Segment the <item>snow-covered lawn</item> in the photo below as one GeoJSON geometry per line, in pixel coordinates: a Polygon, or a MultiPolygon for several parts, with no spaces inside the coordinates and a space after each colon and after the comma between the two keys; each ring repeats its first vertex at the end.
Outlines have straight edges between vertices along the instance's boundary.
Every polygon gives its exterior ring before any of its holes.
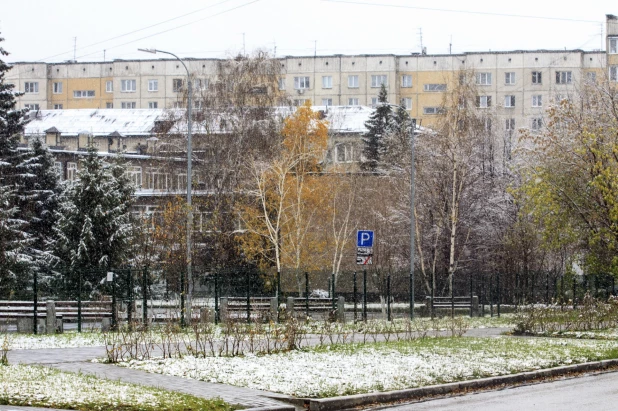
{"type": "Polygon", "coordinates": [[[201,410],[226,411],[232,409],[221,400],[207,400],[186,395],[154,388],[100,379],[86,375],[63,372],[43,367],[16,365],[0,366],[0,404],[13,405],[22,405],[68,409],[93,410],[109,410],[113,409],[153,411],[158,410],[201,410]]]}
{"type": "Polygon", "coordinates": [[[4,338],[4,336],[8,336],[9,340],[10,348],[14,350],[21,349],[61,348],[89,347],[92,346],[105,346],[103,335],[99,332],[93,332],[85,332],[81,333],[73,332],[66,332],[62,334],[48,335],[21,334],[15,333],[0,334],[0,343],[4,338]]]}
{"type": "Polygon", "coordinates": [[[272,391],[302,397],[322,397],[410,388],[448,382],[500,375],[602,359],[618,357],[618,341],[581,340],[548,338],[523,338],[501,337],[488,339],[476,338],[431,338],[407,342],[330,346],[258,356],[197,358],[189,356],[179,359],[159,359],[126,362],[119,365],[157,373],[180,376],[194,379],[272,391]]]}

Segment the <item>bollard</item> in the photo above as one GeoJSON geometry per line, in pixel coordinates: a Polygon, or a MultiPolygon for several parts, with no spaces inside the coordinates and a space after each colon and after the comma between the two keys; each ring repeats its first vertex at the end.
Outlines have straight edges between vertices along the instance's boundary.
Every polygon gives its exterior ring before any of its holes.
{"type": "Polygon", "coordinates": [[[56,316],[55,301],[46,301],[46,333],[51,334],[55,333],[56,327],[56,316]]]}
{"type": "Polygon", "coordinates": [[[276,297],[272,297],[270,300],[270,317],[273,321],[274,320],[277,318],[278,308],[278,298],[276,297]]]}
{"type": "Polygon", "coordinates": [[[286,312],[288,317],[286,318],[290,319],[293,319],[294,317],[294,297],[289,297],[287,298],[286,307],[286,312]]]}
{"type": "Polygon", "coordinates": [[[219,314],[220,314],[219,318],[220,322],[225,323],[227,322],[229,318],[228,303],[228,299],[229,298],[225,297],[220,298],[219,314]]]}
{"type": "Polygon", "coordinates": [[[337,304],[336,315],[337,321],[342,322],[340,323],[345,323],[345,298],[341,295],[337,300],[337,304]]]}

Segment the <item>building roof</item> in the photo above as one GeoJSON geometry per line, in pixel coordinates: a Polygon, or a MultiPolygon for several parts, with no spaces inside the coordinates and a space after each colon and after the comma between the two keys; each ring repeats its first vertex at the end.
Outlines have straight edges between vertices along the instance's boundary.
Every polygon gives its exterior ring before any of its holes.
{"type": "Polygon", "coordinates": [[[69,109],[67,110],[42,110],[32,113],[31,120],[26,126],[24,131],[25,135],[43,135],[48,130],[54,128],[64,136],[76,136],[82,133],[87,133],[96,136],[108,136],[115,132],[119,133],[123,136],[149,136],[156,120],[164,115],[164,110],[160,109],[69,109]]]}
{"type": "MultiPolygon", "coordinates": [[[[170,116],[170,111],[162,109],[68,109],[66,110],[42,110],[32,113],[31,121],[27,124],[24,131],[25,135],[42,135],[48,132],[60,133],[64,136],[76,136],[84,133],[99,136],[119,135],[123,137],[134,136],[150,136],[157,121],[166,121],[171,118],[183,119],[182,110],[174,109],[174,115],[170,116]]],[[[365,106],[313,106],[312,110],[323,112],[328,123],[330,132],[360,134],[366,131],[364,124],[374,110],[365,106]]],[[[274,114],[284,117],[291,115],[297,108],[293,107],[277,107],[274,114]]],[[[176,132],[184,132],[187,123],[181,120],[176,123],[174,128],[176,132]]],[[[198,123],[193,126],[194,133],[199,134],[202,129],[198,123]]],[[[218,129],[214,126],[211,130],[218,129]]]]}

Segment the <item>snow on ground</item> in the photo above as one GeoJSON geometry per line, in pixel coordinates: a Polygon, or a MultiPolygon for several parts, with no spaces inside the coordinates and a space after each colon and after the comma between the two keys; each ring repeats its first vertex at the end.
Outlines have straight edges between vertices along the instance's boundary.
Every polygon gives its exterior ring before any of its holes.
{"type": "MultiPolygon", "coordinates": [[[[25,349],[63,348],[87,347],[96,346],[104,346],[105,342],[102,334],[98,332],[86,332],[82,333],[72,332],[66,332],[66,333],[54,335],[39,335],[11,333],[4,334],[9,340],[9,345],[12,350],[25,349]]],[[[5,338],[0,334],[0,342],[5,338]]]]}
{"type": "Polygon", "coordinates": [[[143,361],[130,361],[119,365],[151,372],[271,391],[302,397],[322,397],[379,391],[388,391],[483,377],[508,374],[611,357],[618,345],[617,341],[592,341],[538,338],[530,339],[502,337],[491,339],[463,338],[453,339],[441,338],[399,343],[336,346],[258,356],[197,358],[189,356],[179,359],[155,359],[143,361]]]}

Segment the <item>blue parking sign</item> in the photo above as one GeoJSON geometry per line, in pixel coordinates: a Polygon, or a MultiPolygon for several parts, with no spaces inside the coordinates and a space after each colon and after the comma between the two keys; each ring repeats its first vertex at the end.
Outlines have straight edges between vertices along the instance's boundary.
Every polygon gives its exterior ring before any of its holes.
{"type": "Polygon", "coordinates": [[[374,232],[373,231],[365,230],[358,230],[357,233],[357,247],[373,247],[374,232]]]}

